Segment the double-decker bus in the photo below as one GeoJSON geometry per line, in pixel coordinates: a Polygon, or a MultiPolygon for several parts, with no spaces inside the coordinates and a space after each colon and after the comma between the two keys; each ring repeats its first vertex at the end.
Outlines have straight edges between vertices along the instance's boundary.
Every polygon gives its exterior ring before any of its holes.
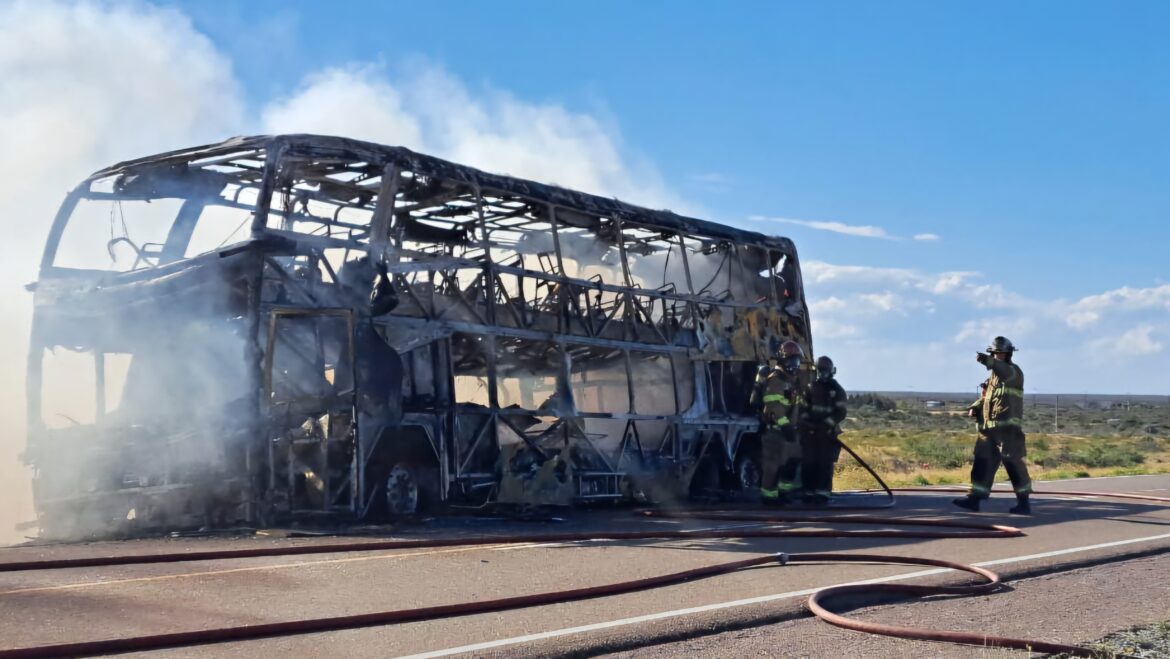
{"type": "Polygon", "coordinates": [[[42,534],[63,537],[122,534],[141,530],[282,523],[303,518],[385,519],[453,505],[512,504],[527,506],[724,496],[758,485],[759,419],[748,403],[755,373],[784,340],[795,340],[811,355],[810,326],[793,242],[545,184],[485,172],[400,148],[322,135],[244,137],[121,163],[93,174],[67,195],[52,226],[37,281],[28,365],[28,446],[24,458],[34,469],[34,499],[42,534]]]}

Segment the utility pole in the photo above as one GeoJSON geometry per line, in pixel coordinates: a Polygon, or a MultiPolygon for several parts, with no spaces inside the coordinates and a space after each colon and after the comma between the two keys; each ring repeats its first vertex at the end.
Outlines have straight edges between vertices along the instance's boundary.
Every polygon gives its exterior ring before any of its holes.
{"type": "Polygon", "coordinates": [[[1059,411],[1060,397],[1057,393],[1056,398],[1054,421],[1054,433],[1059,433],[1059,411]]]}

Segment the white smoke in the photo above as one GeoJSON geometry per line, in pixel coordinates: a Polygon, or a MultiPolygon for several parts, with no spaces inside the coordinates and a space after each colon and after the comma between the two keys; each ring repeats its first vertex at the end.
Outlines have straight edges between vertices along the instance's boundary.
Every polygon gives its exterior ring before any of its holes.
{"type": "Polygon", "coordinates": [[[293,95],[270,104],[262,111],[262,129],[268,133],[306,132],[338,135],[406,147],[496,173],[512,175],[604,195],[655,208],[669,208],[681,213],[695,212],[667,188],[655,169],[622,152],[619,134],[589,114],[572,112],[558,105],[526,103],[499,89],[474,94],[459,80],[434,65],[416,63],[392,80],[382,68],[371,66],[331,69],[306,77],[293,95]]]}
{"type": "Polygon", "coordinates": [[[273,101],[251,116],[230,62],[181,12],[140,2],[121,3],[19,0],[0,6],[0,154],[0,230],[4,234],[0,272],[0,364],[0,478],[6,503],[0,515],[0,542],[19,540],[13,524],[32,518],[29,475],[17,458],[25,443],[24,380],[31,296],[22,286],[35,278],[48,227],[66,192],[92,171],[118,161],[219,140],[235,135],[268,132],[319,132],[406,146],[499,173],[508,173],[687,213],[687,209],[650,166],[624,152],[616,130],[593,117],[552,104],[529,104],[499,90],[475,92],[436,66],[418,63],[394,80],[382,68],[361,65],[309,74],[290,96],[273,101]]]}
{"type": "Polygon", "coordinates": [[[5,311],[0,326],[0,446],[0,481],[5,504],[0,510],[0,543],[21,539],[13,524],[32,518],[28,472],[17,460],[25,441],[24,378],[31,296],[22,286],[34,280],[50,221],[68,189],[92,171],[113,162],[188,145],[218,140],[238,129],[243,113],[239,89],[228,61],[180,13],[144,5],[112,6],[90,3],[18,2],[0,6],[0,145],[0,232],[4,232],[0,262],[0,303],[5,311]]]}

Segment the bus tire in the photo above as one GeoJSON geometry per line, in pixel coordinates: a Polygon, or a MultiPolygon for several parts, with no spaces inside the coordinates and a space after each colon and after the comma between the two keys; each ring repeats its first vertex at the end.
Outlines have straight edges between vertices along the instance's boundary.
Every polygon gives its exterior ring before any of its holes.
{"type": "Polygon", "coordinates": [[[762,477],[759,457],[755,451],[742,451],[736,460],[734,476],[737,488],[741,493],[753,493],[758,492],[762,477]]]}
{"type": "Polygon", "coordinates": [[[411,461],[400,461],[393,464],[388,471],[384,483],[383,495],[387,517],[392,520],[416,515],[421,509],[421,501],[423,497],[418,466],[411,461]]]}

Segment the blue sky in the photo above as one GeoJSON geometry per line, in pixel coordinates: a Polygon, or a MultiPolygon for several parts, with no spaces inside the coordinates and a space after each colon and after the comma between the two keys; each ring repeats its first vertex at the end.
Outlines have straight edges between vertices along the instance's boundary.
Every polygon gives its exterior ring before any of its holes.
{"type": "Polygon", "coordinates": [[[652,160],[669,184],[723,222],[737,223],[754,214],[876,225],[900,235],[933,232],[945,238],[936,245],[882,245],[809,234],[801,243],[807,253],[831,249],[837,260],[864,258],[873,265],[903,266],[907,257],[926,269],[974,262],[969,255],[994,235],[1008,238],[994,267],[1023,294],[1077,293],[1070,285],[1091,259],[1103,264],[1090,278],[1104,288],[1156,282],[1170,211],[1170,132],[1164,124],[1170,108],[1170,6],[1160,2],[894,3],[733,3],[713,14],[710,2],[504,3],[308,3],[294,10],[282,2],[178,3],[231,56],[252,104],[291,91],[305,74],[323,66],[382,61],[390,69],[419,55],[439,64],[471,86],[504,88],[522,98],[602,114],[618,126],[628,148],[652,160]],[[243,38],[251,25],[265,25],[276,46],[243,38]],[[700,184],[711,173],[726,181],[722,186],[700,184]]]}
{"type": "Polygon", "coordinates": [[[162,63],[157,85],[182,87],[162,100],[150,95],[145,73],[79,81],[117,117],[140,112],[118,141],[73,159],[93,164],[238,133],[311,130],[404,144],[483,167],[567,184],[795,239],[805,265],[817,349],[837,358],[845,386],[867,389],[973,390],[983,373],[970,354],[1001,333],[1020,343],[1030,392],[1162,393],[1170,389],[1170,282],[1164,268],[1170,220],[1170,4],[1163,2],[739,2],[601,2],[292,3],[258,0],[246,2],[23,4],[23,12],[55,12],[67,35],[37,65],[40,75],[62,76],[99,53],[162,63]],[[211,109],[176,113],[184,95],[217,101],[211,109]],[[113,42],[122,25],[147,26],[113,42]]]}

